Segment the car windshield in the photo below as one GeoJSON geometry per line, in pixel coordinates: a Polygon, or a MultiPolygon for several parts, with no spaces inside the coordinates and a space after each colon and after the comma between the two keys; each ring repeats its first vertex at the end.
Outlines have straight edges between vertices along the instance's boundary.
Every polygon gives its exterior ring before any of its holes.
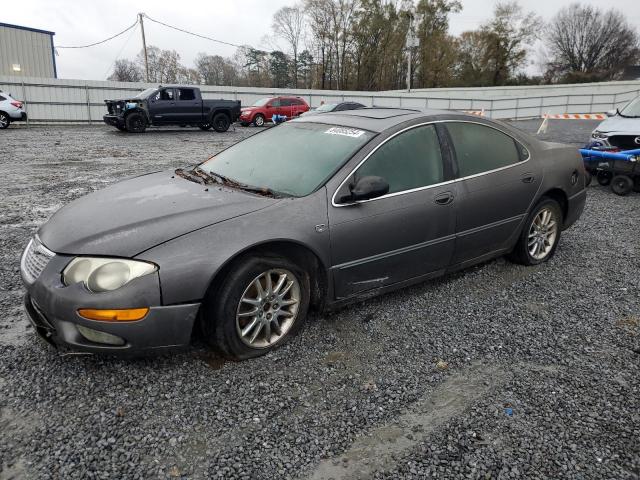
{"type": "Polygon", "coordinates": [[[640,117],[640,97],[638,97],[632,101],[623,108],[619,113],[624,116],[635,117],[640,117]]]}
{"type": "Polygon", "coordinates": [[[292,122],[283,124],[248,138],[227,149],[200,165],[200,169],[213,175],[217,174],[237,183],[270,190],[277,193],[298,197],[308,195],[322,185],[358,150],[376,134],[365,130],[312,123],[292,122]]]}
{"type": "Polygon", "coordinates": [[[258,107],[266,105],[270,99],[271,98],[265,98],[258,100],[251,106],[255,106],[258,107]]]}
{"type": "Polygon", "coordinates": [[[336,104],[323,104],[316,109],[317,112],[326,112],[331,111],[338,105],[336,104]]]}
{"type": "Polygon", "coordinates": [[[158,89],[154,88],[149,88],[137,94],[134,98],[140,98],[142,99],[147,97],[158,89]]]}

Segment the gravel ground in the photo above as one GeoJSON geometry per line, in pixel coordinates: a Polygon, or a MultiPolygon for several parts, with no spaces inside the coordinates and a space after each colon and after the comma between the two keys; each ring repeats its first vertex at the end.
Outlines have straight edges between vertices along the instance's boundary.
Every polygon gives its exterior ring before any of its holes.
{"type": "MultiPolygon", "coordinates": [[[[640,239],[640,193],[622,198],[599,186],[590,187],[587,208],[579,223],[564,233],[555,258],[544,265],[527,268],[496,260],[457,274],[310,319],[300,335],[283,348],[259,359],[237,363],[225,363],[198,345],[180,355],[134,360],[59,355],[37,341],[22,311],[19,254],[37,227],[62,205],[79,196],[130,175],[201,161],[225,146],[258,131],[252,127],[222,134],[187,129],[157,130],[135,137],[104,127],[51,127],[13,128],[0,132],[0,201],[0,478],[21,478],[228,478],[533,478],[620,479],[640,477],[640,239]]],[[[551,121],[547,139],[583,144],[594,123],[551,121]]],[[[535,131],[540,121],[517,122],[524,130],[535,131]]]]}

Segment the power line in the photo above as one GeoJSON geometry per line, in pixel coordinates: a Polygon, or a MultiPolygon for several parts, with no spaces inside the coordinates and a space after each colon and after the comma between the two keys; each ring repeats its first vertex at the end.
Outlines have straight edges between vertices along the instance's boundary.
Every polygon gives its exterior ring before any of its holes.
{"type": "Polygon", "coordinates": [[[199,34],[177,27],[170,25],[160,21],[154,19],[150,17],[146,14],[144,14],[144,17],[151,21],[172,29],[194,36],[221,44],[238,48],[252,50],[257,51],[261,53],[269,53],[249,46],[244,45],[240,45],[220,40],[214,38],[199,34]]]}
{"type": "Polygon", "coordinates": [[[102,44],[119,36],[125,33],[133,28],[138,24],[138,19],[130,26],[124,30],[106,39],[91,44],[78,46],[56,46],[55,49],[75,49],[86,48],[102,44]]]}
{"type": "Polygon", "coordinates": [[[114,60],[110,65],[107,71],[103,76],[106,77],[113,67],[125,48],[128,44],[133,36],[135,32],[136,28],[135,27],[138,25],[134,25],[134,29],[131,33],[126,39],[123,45],[114,60]]]}

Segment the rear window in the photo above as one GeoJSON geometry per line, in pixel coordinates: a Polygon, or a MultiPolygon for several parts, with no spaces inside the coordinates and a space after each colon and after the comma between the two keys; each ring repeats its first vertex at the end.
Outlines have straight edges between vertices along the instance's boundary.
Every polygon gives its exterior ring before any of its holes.
{"type": "Polygon", "coordinates": [[[178,100],[184,101],[187,100],[195,100],[195,93],[193,89],[185,89],[181,88],[179,89],[178,90],[178,100]]]}
{"type": "Polygon", "coordinates": [[[460,177],[465,177],[497,169],[518,163],[521,159],[524,152],[519,152],[516,142],[513,138],[502,132],[493,128],[480,124],[464,122],[453,122],[445,124],[452,138],[458,164],[460,177]]]}

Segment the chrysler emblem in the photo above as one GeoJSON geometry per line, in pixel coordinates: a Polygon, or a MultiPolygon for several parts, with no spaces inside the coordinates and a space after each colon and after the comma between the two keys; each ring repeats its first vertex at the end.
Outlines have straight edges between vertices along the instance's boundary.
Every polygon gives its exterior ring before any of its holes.
{"type": "Polygon", "coordinates": [[[640,145],[640,135],[638,138],[637,136],[634,140],[634,142],[638,145],[640,145]]]}

